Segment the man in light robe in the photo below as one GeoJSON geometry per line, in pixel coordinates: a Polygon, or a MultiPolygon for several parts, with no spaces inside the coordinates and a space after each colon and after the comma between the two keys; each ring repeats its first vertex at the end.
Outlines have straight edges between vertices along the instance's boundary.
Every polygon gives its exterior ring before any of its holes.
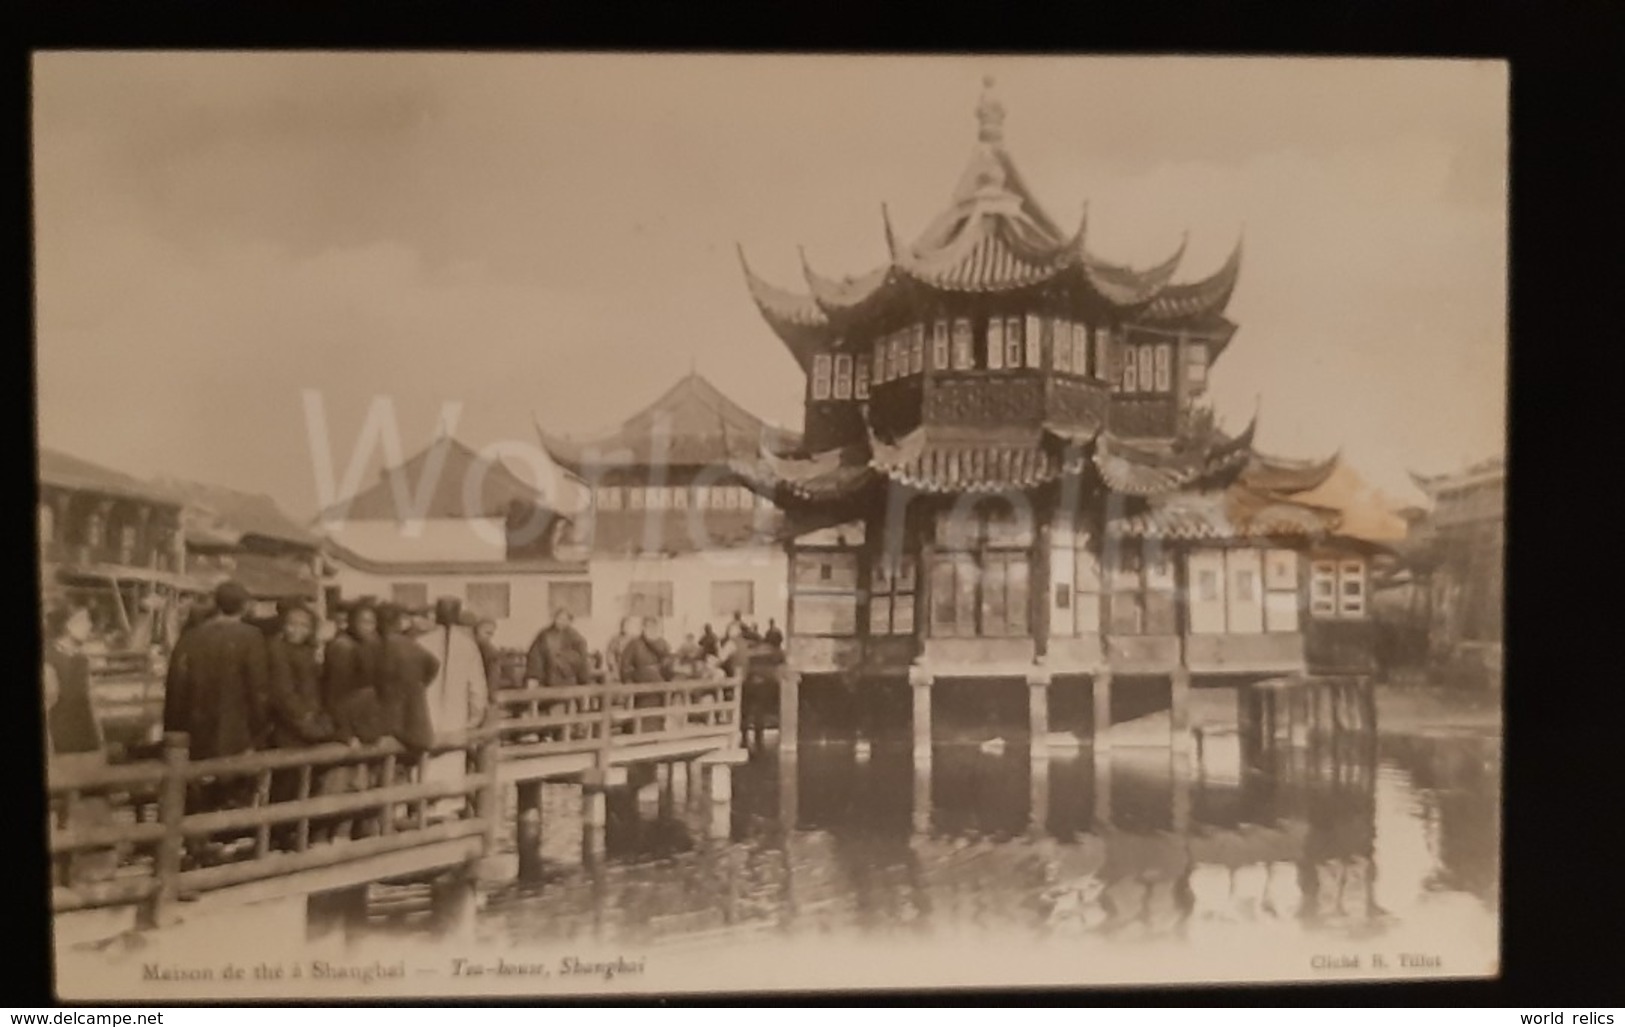
{"type": "MultiPolygon", "coordinates": [[[[436,658],[440,667],[427,688],[427,701],[431,728],[437,740],[459,736],[482,725],[485,719],[489,698],[485,656],[472,630],[462,625],[460,602],[447,596],[438,600],[434,612],[435,627],[417,638],[417,642],[436,658]]],[[[439,784],[454,784],[466,780],[468,769],[466,752],[458,750],[438,754],[429,758],[423,780],[439,784]]],[[[430,820],[452,819],[462,814],[468,804],[465,797],[450,796],[433,801],[430,808],[430,820]]]]}

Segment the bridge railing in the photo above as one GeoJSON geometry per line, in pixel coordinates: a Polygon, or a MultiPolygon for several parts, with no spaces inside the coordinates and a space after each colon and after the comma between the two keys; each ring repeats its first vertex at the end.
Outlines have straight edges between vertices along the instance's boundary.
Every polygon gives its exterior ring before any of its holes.
{"type": "Polygon", "coordinates": [[[501,689],[493,697],[500,714],[493,727],[499,733],[503,758],[517,758],[618,748],[719,735],[738,731],[743,681],[734,678],[714,680],[696,679],[643,684],[617,683],[576,686],[551,686],[501,689]]]}
{"type": "Polygon", "coordinates": [[[187,896],[426,845],[476,837],[491,845],[498,815],[496,732],[484,728],[442,739],[426,752],[409,752],[393,740],[357,747],[334,744],[201,760],[190,760],[186,734],[166,734],[163,759],[116,766],[55,766],[47,773],[52,823],[48,838],[53,867],[53,908],[58,911],[139,904],[153,921],[163,905],[187,896]],[[456,752],[467,758],[466,773],[424,778],[430,758],[456,752]],[[329,841],[321,836],[346,822],[365,825],[356,837],[329,841]],[[463,798],[448,816],[431,816],[432,803],[463,798]]]}
{"type": "Polygon", "coordinates": [[[189,896],[420,846],[478,838],[487,853],[494,849],[500,812],[498,765],[503,760],[564,753],[590,753],[598,766],[608,766],[617,750],[731,734],[738,730],[742,683],[735,679],[504,689],[494,694],[493,714],[484,726],[440,739],[429,751],[409,751],[390,738],[369,746],[324,745],[194,760],[185,734],[166,734],[163,758],[118,765],[54,762],[48,771],[54,908],[59,911],[140,904],[152,920],[165,904],[189,896]],[[461,753],[463,774],[441,765],[431,774],[432,759],[461,753]]]}

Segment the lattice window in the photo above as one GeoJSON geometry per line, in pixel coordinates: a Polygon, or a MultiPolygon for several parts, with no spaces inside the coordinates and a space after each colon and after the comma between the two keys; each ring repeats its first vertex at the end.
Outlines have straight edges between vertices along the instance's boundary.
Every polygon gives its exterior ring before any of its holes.
{"type": "Polygon", "coordinates": [[[812,384],[812,399],[817,400],[826,400],[830,397],[831,385],[832,357],[828,354],[818,354],[814,356],[812,384]]]}

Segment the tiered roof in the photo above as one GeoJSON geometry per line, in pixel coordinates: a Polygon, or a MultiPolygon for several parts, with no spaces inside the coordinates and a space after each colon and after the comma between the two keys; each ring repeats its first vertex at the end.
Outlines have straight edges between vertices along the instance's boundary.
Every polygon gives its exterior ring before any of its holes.
{"type": "Polygon", "coordinates": [[[839,339],[847,324],[885,309],[904,294],[922,289],[939,293],[995,293],[1048,285],[1065,291],[1080,302],[1110,311],[1118,319],[1173,328],[1202,326],[1234,329],[1222,316],[1239,276],[1241,244],[1217,271],[1205,278],[1181,284],[1171,282],[1186,251],[1183,239],[1168,258],[1143,270],[1107,261],[1091,252],[1086,245],[1087,211],[1074,232],[1063,231],[1031,193],[1003,144],[1003,108],[991,95],[991,80],[978,108],[978,142],[947,207],[910,246],[899,243],[883,206],[883,224],[888,252],[888,261],[864,274],[837,279],[816,273],[802,254],[807,294],[780,288],[755,275],[739,250],[746,283],[761,313],[803,366],[809,365],[814,351],[839,339]]]}
{"type": "Polygon", "coordinates": [[[580,438],[553,434],[536,425],[540,441],[555,461],[580,476],[601,468],[649,466],[684,467],[726,466],[731,460],[754,454],[764,443],[779,452],[800,443],[795,433],[770,425],[732,400],[702,376],[692,371],[650,404],[608,432],[580,438]]]}

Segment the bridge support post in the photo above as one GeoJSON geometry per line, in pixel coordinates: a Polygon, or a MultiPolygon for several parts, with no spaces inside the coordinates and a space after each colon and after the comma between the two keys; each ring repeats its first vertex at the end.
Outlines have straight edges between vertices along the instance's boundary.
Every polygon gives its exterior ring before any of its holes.
{"type": "Polygon", "coordinates": [[[1190,725],[1190,706],[1191,674],[1188,668],[1181,666],[1175,668],[1170,675],[1170,748],[1176,759],[1188,756],[1191,750],[1192,740],[1190,725]]]}
{"type": "Polygon", "coordinates": [[[1030,763],[1028,835],[1034,839],[1043,838],[1049,819],[1050,793],[1050,763],[1047,752],[1041,756],[1035,754],[1030,763]]]}
{"type": "Polygon", "coordinates": [[[1052,675],[1048,667],[1035,665],[1027,671],[1030,748],[1030,758],[1034,760],[1047,759],[1048,753],[1047,737],[1049,733],[1050,691],[1052,675]]]}
{"type": "Polygon", "coordinates": [[[457,868],[432,883],[433,918],[436,924],[438,941],[472,944],[474,940],[477,908],[477,894],[474,878],[467,868],[457,868]]]}
{"type": "Polygon", "coordinates": [[[745,749],[725,749],[709,753],[699,758],[705,779],[705,790],[710,801],[715,804],[732,802],[732,767],[748,762],[749,756],[745,749]]]}
{"type": "Polygon", "coordinates": [[[779,751],[792,752],[797,751],[799,738],[800,684],[800,673],[786,663],[781,668],[779,676],[779,751]]]}
{"type": "Polygon", "coordinates": [[[1098,754],[1093,763],[1094,814],[1093,819],[1097,826],[1111,827],[1113,819],[1113,810],[1112,795],[1113,791],[1112,770],[1112,761],[1109,752],[1098,754]]]}
{"type": "Polygon", "coordinates": [[[583,852],[587,859],[602,853],[605,847],[605,834],[607,823],[607,790],[609,783],[609,776],[606,769],[596,768],[584,772],[582,780],[582,800],[583,852]]]}
{"type": "Polygon", "coordinates": [[[918,663],[910,666],[907,674],[912,696],[912,715],[913,759],[918,764],[930,764],[932,757],[933,728],[932,723],[932,691],[934,676],[926,666],[918,663]]]}
{"type": "Polygon", "coordinates": [[[1112,728],[1111,699],[1113,680],[1111,668],[1102,668],[1093,676],[1092,687],[1093,717],[1092,722],[1093,749],[1096,755],[1110,751],[1112,728]]]}
{"type": "Polygon", "coordinates": [[[517,873],[520,880],[534,881],[541,878],[543,874],[542,840],[543,834],[542,781],[523,781],[517,785],[516,824],[517,873]]]}

